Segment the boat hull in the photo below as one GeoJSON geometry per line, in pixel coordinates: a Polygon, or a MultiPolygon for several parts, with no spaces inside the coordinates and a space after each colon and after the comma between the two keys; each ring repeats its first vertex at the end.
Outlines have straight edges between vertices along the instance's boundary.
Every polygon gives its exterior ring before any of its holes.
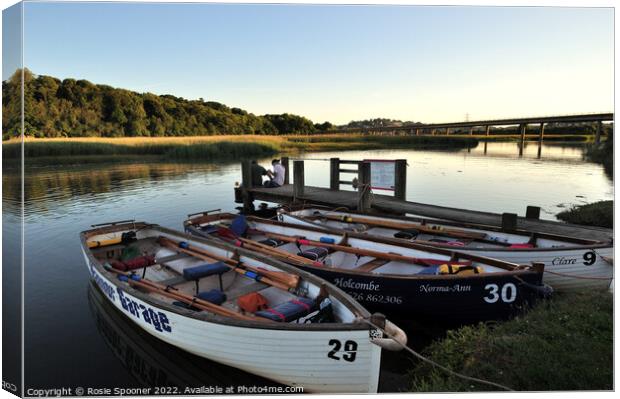
{"type": "MultiPolygon", "coordinates": [[[[555,290],[560,291],[578,289],[609,289],[614,276],[613,263],[613,245],[575,245],[564,248],[540,248],[530,249],[490,248],[477,248],[457,247],[458,252],[478,256],[496,259],[517,264],[526,264],[539,263],[544,264],[543,282],[551,286],[555,290]]],[[[283,213],[278,216],[282,222],[303,226],[326,228],[299,216],[283,213]]],[[[404,246],[410,241],[395,239],[390,236],[373,236],[373,234],[366,234],[370,238],[389,239],[404,246]]]]}
{"type": "Polygon", "coordinates": [[[322,392],[327,393],[377,393],[381,354],[381,348],[370,341],[371,329],[353,328],[331,329],[310,331],[297,329],[277,328],[253,328],[214,322],[180,314],[141,299],[139,292],[130,287],[121,287],[101,269],[96,260],[82,248],[90,277],[113,306],[146,332],[167,343],[193,354],[293,387],[300,387],[300,391],[285,390],[272,393],[322,392]],[[348,350],[355,346],[354,354],[348,350]]]}
{"type": "Polygon", "coordinates": [[[518,313],[540,298],[540,287],[533,288],[540,284],[540,275],[532,272],[518,274],[498,273],[470,277],[428,278],[399,278],[376,275],[363,275],[346,273],[315,267],[297,266],[302,269],[313,273],[339,287],[371,311],[383,313],[394,319],[432,320],[439,324],[461,324],[489,320],[505,319],[518,313]]]}
{"type": "MultiPolygon", "coordinates": [[[[513,316],[537,300],[550,294],[553,291],[542,283],[542,270],[524,269],[463,275],[438,275],[359,272],[354,269],[338,268],[295,263],[295,266],[328,281],[344,291],[372,312],[380,312],[392,319],[412,320],[431,319],[435,322],[449,325],[471,323],[480,321],[504,319],[513,316]]],[[[279,222],[261,220],[261,223],[273,225],[276,232],[283,233],[287,231],[294,236],[305,236],[316,234],[311,238],[317,240],[318,232],[279,222]]],[[[208,237],[211,233],[186,223],[186,231],[196,236],[208,237]]],[[[388,252],[399,251],[393,244],[384,245],[379,243],[377,248],[367,248],[388,252]]],[[[364,248],[365,239],[350,235],[348,241],[364,248]]],[[[423,253],[410,252],[406,255],[424,257],[423,253]]],[[[324,234],[337,241],[337,235],[324,234]]]]}

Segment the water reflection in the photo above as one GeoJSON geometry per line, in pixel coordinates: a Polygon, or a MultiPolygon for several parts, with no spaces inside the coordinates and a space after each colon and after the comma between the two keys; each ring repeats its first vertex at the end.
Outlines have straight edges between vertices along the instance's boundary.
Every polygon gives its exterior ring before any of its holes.
{"type": "Polygon", "coordinates": [[[89,305],[98,331],[108,347],[115,355],[127,372],[131,374],[135,381],[142,387],[178,387],[181,394],[186,387],[198,388],[203,386],[215,388],[220,387],[223,391],[228,387],[236,387],[240,385],[280,386],[273,382],[231,367],[225,366],[191,354],[178,349],[156,338],[145,332],[125,317],[113,306],[106,299],[94,284],[89,283],[88,294],[89,305]]]}

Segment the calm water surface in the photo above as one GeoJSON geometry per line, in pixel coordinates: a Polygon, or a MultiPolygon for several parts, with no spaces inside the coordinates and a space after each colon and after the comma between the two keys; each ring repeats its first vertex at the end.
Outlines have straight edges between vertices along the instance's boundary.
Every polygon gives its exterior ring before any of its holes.
{"type": "MultiPolygon", "coordinates": [[[[101,301],[96,290],[91,290],[78,239],[78,233],[95,223],[126,219],[144,220],[180,230],[186,214],[209,209],[234,210],[233,186],[240,178],[240,165],[236,163],[146,163],[142,164],[116,164],[51,167],[27,167],[25,181],[25,261],[26,269],[25,304],[26,324],[25,339],[27,387],[129,387],[171,383],[195,385],[195,381],[225,386],[234,383],[271,384],[258,378],[193,356],[165,345],[137,330],[101,301]],[[189,368],[193,370],[190,374],[178,373],[189,368]]],[[[527,204],[542,206],[542,218],[554,219],[554,214],[571,205],[613,198],[613,182],[605,175],[601,166],[583,161],[580,146],[545,145],[538,160],[536,144],[527,146],[521,158],[516,143],[489,143],[485,151],[483,143],[474,149],[453,152],[393,150],[306,154],[305,159],[326,159],[337,156],[343,159],[384,158],[406,158],[409,163],[407,197],[413,201],[487,211],[524,213],[527,204]]],[[[17,170],[6,168],[3,172],[3,265],[16,271],[19,266],[18,249],[20,177],[17,170]]],[[[380,390],[397,391],[405,387],[394,371],[407,366],[408,361],[388,354],[385,358],[380,390]]],[[[306,184],[328,187],[329,165],[325,161],[308,160],[306,164],[306,184]]],[[[268,167],[269,159],[259,161],[268,167]]]]}

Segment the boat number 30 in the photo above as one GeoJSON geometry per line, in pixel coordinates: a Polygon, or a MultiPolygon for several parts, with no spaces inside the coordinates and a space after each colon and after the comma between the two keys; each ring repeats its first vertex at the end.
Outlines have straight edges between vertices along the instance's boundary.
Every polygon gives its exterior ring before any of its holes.
{"type": "Polygon", "coordinates": [[[483,298],[488,303],[495,303],[500,300],[505,303],[511,303],[515,301],[517,294],[517,289],[514,283],[506,283],[500,287],[496,284],[487,284],[484,289],[488,291],[488,295],[483,298]]]}
{"type": "Polygon", "coordinates": [[[332,350],[328,352],[328,357],[337,360],[344,360],[349,362],[353,362],[356,357],[356,353],[358,345],[355,341],[348,340],[344,342],[344,347],[340,341],[336,339],[332,339],[329,341],[329,345],[332,346],[332,350]],[[339,354],[342,347],[344,353],[340,357],[339,354]]]}

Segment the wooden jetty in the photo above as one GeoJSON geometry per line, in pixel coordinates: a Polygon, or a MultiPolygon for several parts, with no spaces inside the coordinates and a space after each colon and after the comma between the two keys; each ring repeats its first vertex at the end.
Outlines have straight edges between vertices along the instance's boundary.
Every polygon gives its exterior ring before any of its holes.
{"type": "Polygon", "coordinates": [[[501,227],[506,230],[518,228],[548,233],[598,240],[613,240],[613,233],[612,229],[578,225],[539,219],[540,207],[528,205],[524,218],[512,213],[500,214],[411,202],[405,200],[406,182],[406,160],[396,160],[395,174],[395,196],[375,194],[370,189],[370,163],[361,161],[341,160],[337,158],[330,159],[330,188],[306,186],[304,180],[304,161],[296,159],[293,163],[293,184],[289,184],[289,158],[282,158],[282,162],[286,169],[285,184],[277,188],[251,187],[251,162],[246,160],[242,164],[241,200],[246,211],[253,209],[252,202],[256,200],[283,204],[302,203],[329,206],[336,208],[345,207],[352,210],[400,215],[411,214],[432,218],[447,219],[468,223],[482,224],[501,227]],[[348,191],[340,190],[340,185],[353,183],[353,181],[342,181],[340,174],[357,173],[358,191],[348,191]],[[357,169],[342,169],[340,165],[356,165],[357,169]]]}

